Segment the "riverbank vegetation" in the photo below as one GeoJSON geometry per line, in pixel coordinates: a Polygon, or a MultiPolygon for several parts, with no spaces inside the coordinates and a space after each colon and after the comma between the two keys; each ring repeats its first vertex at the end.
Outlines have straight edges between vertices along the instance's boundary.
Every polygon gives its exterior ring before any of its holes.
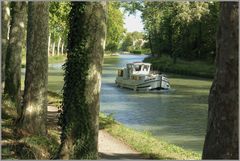
{"type": "Polygon", "coordinates": [[[208,62],[198,60],[190,61],[179,59],[178,60],[176,63],[173,62],[170,56],[166,55],[163,55],[159,58],[148,57],[144,59],[144,62],[148,62],[152,64],[152,70],[154,70],[158,71],[162,73],[171,73],[183,75],[194,76],[205,78],[212,78],[214,77],[215,67],[212,63],[206,63],[208,62]]]}

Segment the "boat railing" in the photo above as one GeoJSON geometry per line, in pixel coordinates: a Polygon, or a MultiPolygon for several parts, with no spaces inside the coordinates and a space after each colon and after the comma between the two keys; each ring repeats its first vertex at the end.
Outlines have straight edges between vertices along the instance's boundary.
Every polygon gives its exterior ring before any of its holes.
{"type": "Polygon", "coordinates": [[[160,72],[158,71],[153,70],[152,72],[151,70],[149,74],[160,74],[160,72]]]}

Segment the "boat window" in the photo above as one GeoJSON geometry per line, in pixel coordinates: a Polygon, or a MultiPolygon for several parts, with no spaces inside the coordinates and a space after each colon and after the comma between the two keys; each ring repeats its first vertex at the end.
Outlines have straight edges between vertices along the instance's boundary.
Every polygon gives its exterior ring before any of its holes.
{"type": "Polygon", "coordinates": [[[133,65],[131,64],[127,64],[127,68],[129,69],[133,68],[133,65]]]}
{"type": "Polygon", "coordinates": [[[134,66],[135,70],[136,71],[141,71],[141,65],[136,65],[134,66]]]}
{"type": "Polygon", "coordinates": [[[149,67],[148,65],[144,65],[143,70],[144,71],[148,71],[149,67]]]}

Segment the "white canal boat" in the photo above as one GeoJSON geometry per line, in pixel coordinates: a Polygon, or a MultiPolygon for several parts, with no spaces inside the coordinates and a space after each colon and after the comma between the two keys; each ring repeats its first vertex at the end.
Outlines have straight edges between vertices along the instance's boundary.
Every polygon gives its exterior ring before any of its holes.
{"type": "Polygon", "coordinates": [[[163,74],[155,74],[151,73],[150,69],[151,65],[150,63],[136,62],[132,63],[128,63],[125,68],[118,69],[118,74],[116,78],[115,83],[118,85],[116,86],[132,89],[136,91],[145,90],[149,91],[150,90],[166,90],[170,89],[170,85],[168,80],[166,76],[163,74]]]}

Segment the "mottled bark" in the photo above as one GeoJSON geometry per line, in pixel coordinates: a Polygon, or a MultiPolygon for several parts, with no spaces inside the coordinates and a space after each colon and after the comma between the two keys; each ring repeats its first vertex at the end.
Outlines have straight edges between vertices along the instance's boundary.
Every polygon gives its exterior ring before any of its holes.
{"type": "Polygon", "coordinates": [[[210,91],[209,100],[208,123],[207,132],[204,145],[203,154],[202,159],[239,159],[239,131],[238,126],[239,118],[238,113],[239,115],[239,92],[238,94],[239,86],[239,76],[238,53],[239,51],[238,46],[239,42],[238,37],[239,33],[238,20],[239,19],[238,12],[238,2],[221,2],[220,22],[217,40],[217,58],[216,56],[217,67],[216,74],[210,91]]]}
{"type": "Polygon", "coordinates": [[[62,130],[61,143],[59,155],[60,159],[96,159],[98,156],[98,130],[99,98],[101,79],[102,64],[106,35],[106,2],[72,2],[72,9],[70,13],[70,29],[68,37],[67,54],[67,61],[65,65],[65,78],[63,98],[63,112],[61,116],[62,126],[62,130]]]}
{"type": "Polygon", "coordinates": [[[47,131],[46,126],[47,104],[47,93],[48,59],[48,35],[49,37],[48,22],[49,13],[48,6],[48,2],[29,2],[28,11],[27,49],[27,53],[25,83],[23,103],[23,111],[21,119],[20,117],[21,125],[22,129],[27,132],[31,134],[40,135],[45,135],[47,131]]]}
{"type": "Polygon", "coordinates": [[[10,13],[9,2],[7,1],[2,1],[1,4],[1,35],[2,44],[1,59],[1,81],[2,87],[0,88],[4,88],[5,74],[5,61],[7,49],[8,43],[8,29],[10,17],[10,13]]]}
{"type": "Polygon", "coordinates": [[[11,19],[10,26],[9,42],[7,50],[6,61],[5,80],[5,86],[4,93],[8,95],[11,100],[14,104],[17,109],[18,114],[20,112],[21,92],[20,93],[21,87],[21,65],[22,49],[25,44],[25,34],[26,26],[27,10],[27,6],[26,2],[11,2],[11,19]]]}

